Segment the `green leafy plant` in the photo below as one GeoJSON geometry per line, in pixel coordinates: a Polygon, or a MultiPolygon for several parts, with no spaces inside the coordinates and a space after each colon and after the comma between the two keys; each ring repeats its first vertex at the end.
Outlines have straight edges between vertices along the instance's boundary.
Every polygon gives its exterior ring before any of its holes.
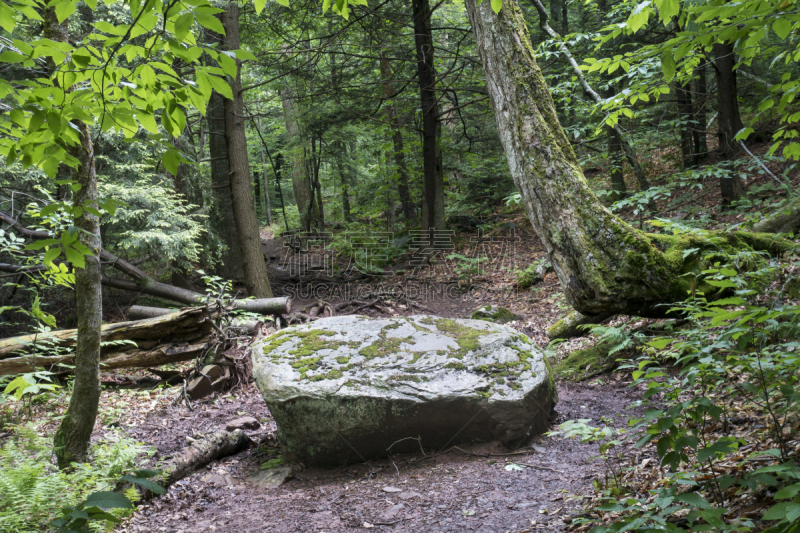
{"type": "MultiPolygon", "coordinates": [[[[153,453],[151,449],[117,433],[106,433],[106,442],[92,446],[92,463],[78,464],[68,471],[58,471],[52,461],[52,442],[47,438],[38,434],[36,425],[30,424],[22,426],[13,426],[13,436],[5,440],[0,452],[0,533],[30,533],[42,531],[62,507],[71,507],[77,514],[71,516],[71,524],[85,514],[87,519],[94,515],[97,519],[110,520],[93,507],[103,508],[101,496],[97,496],[88,504],[78,504],[91,494],[108,492],[115,488],[121,478],[154,491],[148,471],[141,471],[137,474],[126,476],[124,472],[130,472],[141,457],[153,453]],[[141,484],[132,478],[145,480],[141,484]]],[[[126,497],[129,501],[138,498],[136,490],[128,490],[125,495],[119,494],[110,498],[126,497]]],[[[125,508],[111,513],[118,518],[124,514],[125,508]]]]}

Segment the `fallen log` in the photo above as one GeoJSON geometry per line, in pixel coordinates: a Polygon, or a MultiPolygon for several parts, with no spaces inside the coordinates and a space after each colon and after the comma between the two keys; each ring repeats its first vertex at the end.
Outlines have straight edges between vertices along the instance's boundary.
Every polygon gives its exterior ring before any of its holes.
{"type": "MultiPolygon", "coordinates": [[[[128,310],[128,319],[139,320],[164,316],[179,311],[175,309],[144,306],[133,305],[128,310]]],[[[232,325],[236,330],[246,334],[253,335],[257,333],[257,328],[264,323],[258,320],[247,320],[236,318],[232,321],[232,325]]]]}
{"type": "MultiPolygon", "coordinates": [[[[145,320],[117,323],[102,326],[101,364],[103,369],[159,366],[165,364],[190,360],[202,356],[208,348],[211,340],[212,324],[207,310],[203,308],[188,308],[175,313],[145,320]]],[[[72,329],[14,337],[0,340],[0,375],[5,375],[31,371],[40,368],[50,369],[58,365],[73,364],[76,330],[72,329]]]]}
{"type": "Polygon", "coordinates": [[[203,438],[196,440],[169,459],[164,466],[162,473],[157,480],[165,489],[174,483],[186,477],[216,459],[237,453],[247,447],[250,442],[249,438],[240,428],[231,432],[221,431],[205,435],[203,438]]]}
{"type": "MultiPolygon", "coordinates": [[[[110,277],[102,274],[101,282],[105,286],[142,293],[175,301],[187,305],[207,305],[208,297],[204,294],[159,282],[151,277],[131,263],[103,249],[100,253],[100,258],[103,264],[111,267],[133,278],[132,280],[110,277]]],[[[290,298],[280,297],[278,298],[246,299],[235,299],[235,308],[266,315],[288,314],[292,311],[290,298]]],[[[48,232],[29,229],[6,213],[0,211],[0,221],[5,222],[21,234],[33,240],[49,239],[55,237],[48,232]]],[[[43,270],[44,266],[28,266],[0,263],[0,270],[12,273],[30,273],[43,270]]]]}

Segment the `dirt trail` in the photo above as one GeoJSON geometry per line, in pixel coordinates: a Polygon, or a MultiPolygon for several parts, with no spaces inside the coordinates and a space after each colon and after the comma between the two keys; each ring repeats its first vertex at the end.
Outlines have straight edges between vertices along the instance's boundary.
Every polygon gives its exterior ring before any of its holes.
{"type": "MultiPolygon", "coordinates": [[[[542,436],[528,448],[512,453],[495,445],[462,446],[431,459],[409,456],[333,469],[315,469],[298,471],[295,478],[276,488],[263,487],[249,480],[271,456],[269,446],[255,447],[214,464],[173,486],[167,495],[142,507],[120,532],[253,531],[288,532],[334,532],[373,528],[401,532],[486,532],[561,531],[565,525],[562,519],[580,509],[580,496],[588,493],[594,480],[604,481],[604,468],[601,460],[588,461],[597,451],[596,445],[542,436]],[[506,461],[530,465],[520,470],[506,470],[506,461]],[[385,486],[402,492],[384,492],[385,486]]],[[[185,446],[187,434],[223,428],[227,422],[244,413],[266,421],[258,431],[249,432],[256,437],[275,428],[257,391],[252,387],[248,392],[198,404],[191,413],[182,405],[152,416],[129,434],[157,446],[160,457],[185,446]]],[[[559,384],[558,422],[570,419],[591,419],[596,426],[602,417],[621,428],[632,412],[626,410],[640,394],[614,379],[604,384],[559,384]]]]}

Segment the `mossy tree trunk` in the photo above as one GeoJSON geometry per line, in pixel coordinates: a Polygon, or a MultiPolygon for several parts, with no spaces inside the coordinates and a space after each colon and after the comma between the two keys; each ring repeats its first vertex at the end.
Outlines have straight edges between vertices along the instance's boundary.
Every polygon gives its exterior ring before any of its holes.
{"type": "Polygon", "coordinates": [[[761,248],[773,246],[769,240],[758,235],[739,233],[715,235],[714,245],[704,237],[651,235],[636,230],[608,211],[591,191],[571,146],[559,123],[549,91],[534,58],[526,24],[517,0],[504,0],[500,14],[494,13],[486,0],[479,6],[476,0],[466,0],[467,12],[475,34],[500,135],[512,176],[519,191],[534,229],[544,245],[569,303],[582,314],[621,313],[649,316],[663,315],[667,308],[659,304],[685,300],[690,285],[683,273],[697,266],[691,253],[684,259],[684,249],[720,246],[720,240],[733,247],[752,246],[761,248]]]}

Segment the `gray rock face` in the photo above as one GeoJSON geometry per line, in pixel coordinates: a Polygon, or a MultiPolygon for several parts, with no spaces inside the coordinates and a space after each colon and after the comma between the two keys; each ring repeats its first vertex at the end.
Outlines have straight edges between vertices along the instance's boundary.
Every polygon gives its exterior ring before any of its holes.
{"type": "Polygon", "coordinates": [[[435,450],[464,442],[497,440],[514,449],[546,430],[557,396],[550,369],[540,349],[526,336],[509,327],[484,321],[423,316],[376,319],[354,316],[323,318],[312,323],[287,328],[253,345],[252,356],[255,380],[278,426],[278,437],[287,460],[313,465],[340,465],[393,454],[435,450]]]}

